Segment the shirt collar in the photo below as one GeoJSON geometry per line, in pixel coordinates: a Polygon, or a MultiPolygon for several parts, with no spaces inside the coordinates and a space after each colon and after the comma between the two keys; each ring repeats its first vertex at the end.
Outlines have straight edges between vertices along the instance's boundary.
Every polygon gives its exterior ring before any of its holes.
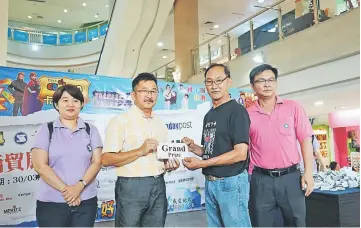
{"type": "Polygon", "coordinates": [[[276,96],[276,104],[283,104],[283,99],[277,95],[276,96]]]}
{"type": "MultiPolygon", "coordinates": [[[[146,117],[146,116],[142,110],[137,106],[134,103],[130,109],[131,112],[139,116],[147,119],[148,117],[146,117]]],[[[149,118],[152,119],[154,118],[154,112],[152,109],[151,116],[149,118]]]]}
{"type": "MultiPolygon", "coordinates": [[[[56,128],[68,128],[66,127],[61,123],[60,118],[58,118],[54,121],[53,126],[56,128]]],[[[81,118],[78,118],[77,121],[77,128],[78,130],[84,128],[86,128],[85,123],[81,118]]]]}
{"type": "MultiPolygon", "coordinates": [[[[276,105],[281,104],[283,104],[283,99],[277,95],[276,96],[276,105]]],[[[255,104],[256,109],[258,112],[262,112],[263,114],[263,112],[260,106],[258,101],[256,101],[255,104]]]]}

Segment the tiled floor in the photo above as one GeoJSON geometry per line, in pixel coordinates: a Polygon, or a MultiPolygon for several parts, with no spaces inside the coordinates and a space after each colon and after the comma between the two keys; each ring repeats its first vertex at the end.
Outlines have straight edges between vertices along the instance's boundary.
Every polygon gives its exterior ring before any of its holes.
{"type": "MultiPolygon", "coordinates": [[[[166,227],[207,227],[205,211],[203,209],[202,211],[184,212],[182,213],[168,214],[166,221],[166,227]]],[[[108,222],[96,223],[95,227],[114,227],[114,222],[112,221],[113,222],[108,222]]]]}

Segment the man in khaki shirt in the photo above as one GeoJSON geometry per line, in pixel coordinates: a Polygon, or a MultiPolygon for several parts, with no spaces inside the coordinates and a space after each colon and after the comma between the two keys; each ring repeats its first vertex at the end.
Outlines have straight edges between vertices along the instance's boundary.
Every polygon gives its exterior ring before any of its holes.
{"type": "Polygon", "coordinates": [[[153,74],[147,73],[141,73],[133,80],[132,85],[133,90],[132,97],[134,104],[129,111],[120,114],[113,118],[108,125],[105,143],[103,150],[102,161],[103,166],[115,166],[118,178],[116,184],[115,191],[116,207],[115,226],[128,227],[151,227],[155,226],[160,227],[164,226],[167,212],[166,188],[163,176],[164,172],[174,170],[179,167],[179,160],[157,160],[155,153],[159,142],[167,142],[168,129],[164,123],[152,112],[152,108],[155,106],[158,94],[157,80],[153,74]]]}

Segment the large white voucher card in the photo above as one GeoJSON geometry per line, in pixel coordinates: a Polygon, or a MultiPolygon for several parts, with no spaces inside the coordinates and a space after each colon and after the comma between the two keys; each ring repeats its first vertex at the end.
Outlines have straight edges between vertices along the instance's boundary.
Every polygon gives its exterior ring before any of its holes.
{"type": "Polygon", "coordinates": [[[182,143],[159,143],[157,150],[157,159],[168,159],[181,158],[179,159],[186,157],[186,153],[188,153],[188,148],[186,144],[182,143]]]}

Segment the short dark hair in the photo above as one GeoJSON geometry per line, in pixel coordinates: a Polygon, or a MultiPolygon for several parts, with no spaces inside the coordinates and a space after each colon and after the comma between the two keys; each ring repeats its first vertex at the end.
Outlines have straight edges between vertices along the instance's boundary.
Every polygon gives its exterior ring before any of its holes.
{"type": "Polygon", "coordinates": [[[338,163],[336,161],[332,161],[329,166],[332,171],[333,169],[333,172],[336,168],[338,163]]]}
{"type": "Polygon", "coordinates": [[[250,83],[253,84],[254,82],[255,77],[263,72],[267,70],[271,70],[274,74],[276,79],[278,78],[278,70],[270,65],[268,64],[263,64],[258,66],[257,66],[252,69],[249,75],[250,83]]]}
{"type": "Polygon", "coordinates": [[[146,73],[141,73],[137,75],[137,77],[133,79],[132,84],[132,88],[134,92],[136,86],[141,82],[139,81],[154,81],[157,86],[157,80],[156,78],[153,74],[149,73],[148,73],[144,72],[146,73]]]}
{"type": "Polygon", "coordinates": [[[230,72],[229,68],[226,65],[222,64],[214,63],[216,64],[212,64],[206,69],[204,74],[205,78],[206,78],[208,71],[215,67],[223,67],[225,75],[229,78],[231,78],[230,72]]]}
{"type": "Polygon", "coordinates": [[[24,72],[20,72],[17,74],[17,78],[21,75],[23,75],[25,78],[25,73],[24,72]]]}
{"type": "Polygon", "coordinates": [[[74,85],[67,84],[58,88],[54,93],[53,96],[53,105],[56,110],[59,111],[56,107],[60,99],[65,91],[71,95],[73,97],[81,102],[82,105],[84,102],[84,97],[82,93],[78,87],[74,85]]]}

